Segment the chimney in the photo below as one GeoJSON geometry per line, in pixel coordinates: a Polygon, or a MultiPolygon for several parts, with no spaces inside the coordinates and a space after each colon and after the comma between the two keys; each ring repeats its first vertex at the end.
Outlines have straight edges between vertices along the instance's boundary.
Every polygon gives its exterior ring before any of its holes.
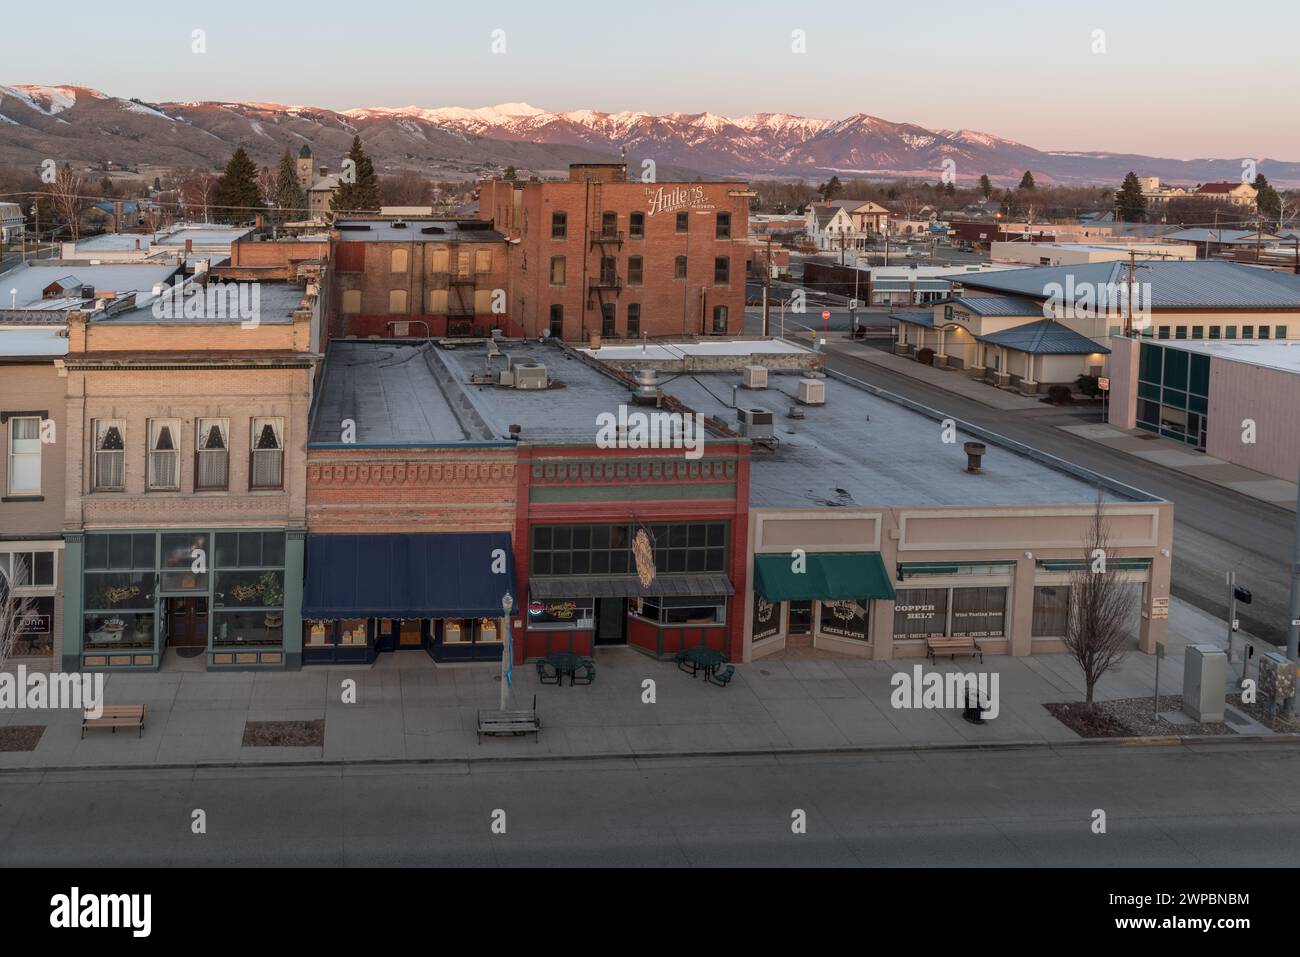
{"type": "Polygon", "coordinates": [[[328,167],[325,165],[321,165],[319,168],[319,176],[324,179],[328,174],[328,167]]]}
{"type": "Polygon", "coordinates": [[[134,246],[135,250],[140,251],[141,247],[140,239],[136,238],[134,242],[134,246]]]}
{"type": "Polygon", "coordinates": [[[982,458],[986,451],[986,444],[979,442],[965,442],[963,448],[966,453],[968,458],[966,471],[972,473],[982,473],[982,458]]]}
{"type": "Polygon", "coordinates": [[[193,239],[186,239],[184,242],[184,250],[187,255],[191,254],[193,250],[193,239]]]}

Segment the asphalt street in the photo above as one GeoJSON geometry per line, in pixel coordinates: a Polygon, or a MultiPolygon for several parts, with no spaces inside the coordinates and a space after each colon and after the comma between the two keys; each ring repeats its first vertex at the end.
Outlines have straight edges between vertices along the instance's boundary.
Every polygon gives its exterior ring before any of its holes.
{"type": "MultiPolygon", "coordinates": [[[[1292,512],[1226,490],[1063,431],[1058,425],[1088,421],[1045,403],[1040,410],[1002,411],[854,357],[879,345],[834,339],[827,343],[828,367],[935,409],[1174,502],[1175,526],[1172,591],[1176,596],[1216,616],[1227,617],[1225,573],[1235,567],[1239,583],[1253,591],[1252,605],[1238,605],[1238,617],[1244,630],[1274,644],[1285,644],[1290,590],[1290,568],[1295,522],[1292,512]]],[[[755,311],[750,309],[749,328],[756,326],[755,311]]]]}
{"type": "Polygon", "coordinates": [[[428,865],[433,866],[1009,866],[1293,866],[1300,841],[1300,747],[1244,745],[1133,747],[1116,746],[846,755],[423,765],[0,774],[0,866],[428,865]],[[207,833],[193,833],[194,810],[204,811],[207,833]],[[806,816],[806,833],[793,833],[798,811],[806,816]],[[1106,832],[1094,832],[1101,811],[1106,832]]]}

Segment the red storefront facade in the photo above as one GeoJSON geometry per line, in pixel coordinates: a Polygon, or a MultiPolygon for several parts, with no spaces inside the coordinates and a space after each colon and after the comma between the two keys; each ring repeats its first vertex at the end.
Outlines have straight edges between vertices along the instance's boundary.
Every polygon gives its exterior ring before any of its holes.
{"type": "Polygon", "coordinates": [[[625,644],[656,657],[670,657],[682,647],[708,645],[738,662],[742,657],[748,546],[749,444],[725,439],[707,443],[702,458],[691,460],[678,451],[522,446],[518,449],[516,524],[513,539],[519,610],[516,614],[515,659],[517,663],[559,650],[588,655],[602,645],[625,644]],[[607,572],[601,562],[605,552],[616,562],[628,538],[644,528],[652,539],[656,579],[647,590],[627,583],[637,575],[631,562],[607,572]],[[589,549],[591,568],[576,572],[579,557],[589,549]],[[560,560],[573,557],[572,565],[561,569],[560,560]]]}

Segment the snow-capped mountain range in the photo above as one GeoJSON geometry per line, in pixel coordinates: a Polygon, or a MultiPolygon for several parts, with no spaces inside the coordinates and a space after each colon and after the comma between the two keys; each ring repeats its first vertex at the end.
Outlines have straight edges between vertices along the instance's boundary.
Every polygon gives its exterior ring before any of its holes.
{"type": "MultiPolygon", "coordinates": [[[[644,159],[654,159],[659,177],[795,178],[916,176],[935,181],[951,163],[960,182],[972,182],[985,173],[997,183],[1015,183],[1029,169],[1039,182],[1116,184],[1129,170],[1179,183],[1240,178],[1241,158],[1181,160],[1102,152],[1043,151],[996,135],[970,129],[936,130],[861,113],[830,120],[775,112],[728,117],[712,113],[601,112],[593,110],[547,111],[520,101],[479,108],[375,107],[342,111],[262,102],[147,102],[111,96],[82,86],[0,85],[0,163],[37,166],[44,158],[162,167],[221,166],[236,146],[243,146],[259,164],[273,165],[284,149],[310,145],[317,163],[337,166],[354,135],[360,135],[381,173],[409,169],[440,178],[469,178],[513,165],[523,174],[556,175],[571,162],[608,160],[623,155],[636,170],[644,159]]],[[[1261,159],[1258,170],[1280,184],[1300,184],[1300,163],[1261,159]]]]}

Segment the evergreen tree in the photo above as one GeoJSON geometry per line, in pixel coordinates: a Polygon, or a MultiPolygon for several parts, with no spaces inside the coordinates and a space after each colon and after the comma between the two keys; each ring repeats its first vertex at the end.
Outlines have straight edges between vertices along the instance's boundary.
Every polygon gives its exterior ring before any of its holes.
{"type": "Polygon", "coordinates": [[[102,178],[100,185],[101,195],[105,197],[111,197],[115,195],[114,188],[111,179],[107,176],[102,178]]]}
{"type": "Polygon", "coordinates": [[[1263,174],[1257,174],[1253,184],[1257,191],[1256,201],[1259,212],[1265,219],[1275,222],[1279,221],[1281,216],[1281,198],[1275,188],[1271,186],[1263,174]]]}
{"type": "Polygon", "coordinates": [[[979,182],[979,188],[984,200],[988,200],[994,191],[990,180],[987,174],[981,174],[979,182]]]}
{"type": "MultiPolygon", "coordinates": [[[[352,182],[342,182],[331,201],[331,212],[350,212],[377,211],[380,207],[378,180],[372,162],[363,149],[359,136],[355,136],[347,158],[351,161],[352,182]]],[[[345,176],[348,171],[345,165],[345,176]]]]}
{"type": "Polygon", "coordinates": [[[218,221],[229,223],[240,223],[251,219],[263,207],[258,182],[258,169],[243,148],[239,146],[228,162],[223,173],[218,179],[215,186],[213,203],[218,221]]]}
{"type": "Polygon", "coordinates": [[[307,199],[305,191],[299,180],[295,161],[287,146],[278,164],[274,197],[275,215],[277,223],[307,218],[307,199]]]}
{"type": "Polygon", "coordinates": [[[1126,222],[1139,222],[1144,220],[1146,211],[1146,200],[1142,193],[1140,185],[1135,173],[1130,171],[1126,176],[1120,189],[1116,194],[1117,215],[1120,220],[1126,222]]]}
{"type": "Polygon", "coordinates": [[[509,181],[515,181],[517,178],[517,173],[516,169],[512,164],[506,167],[503,176],[504,180],[509,181]]]}
{"type": "Polygon", "coordinates": [[[821,196],[823,202],[828,202],[843,191],[843,187],[837,176],[833,175],[829,181],[819,186],[817,191],[821,196]]]}
{"type": "Polygon", "coordinates": [[[1035,182],[1031,172],[1027,170],[1024,174],[1018,188],[1022,190],[1031,190],[1035,189],[1035,182]]]}

